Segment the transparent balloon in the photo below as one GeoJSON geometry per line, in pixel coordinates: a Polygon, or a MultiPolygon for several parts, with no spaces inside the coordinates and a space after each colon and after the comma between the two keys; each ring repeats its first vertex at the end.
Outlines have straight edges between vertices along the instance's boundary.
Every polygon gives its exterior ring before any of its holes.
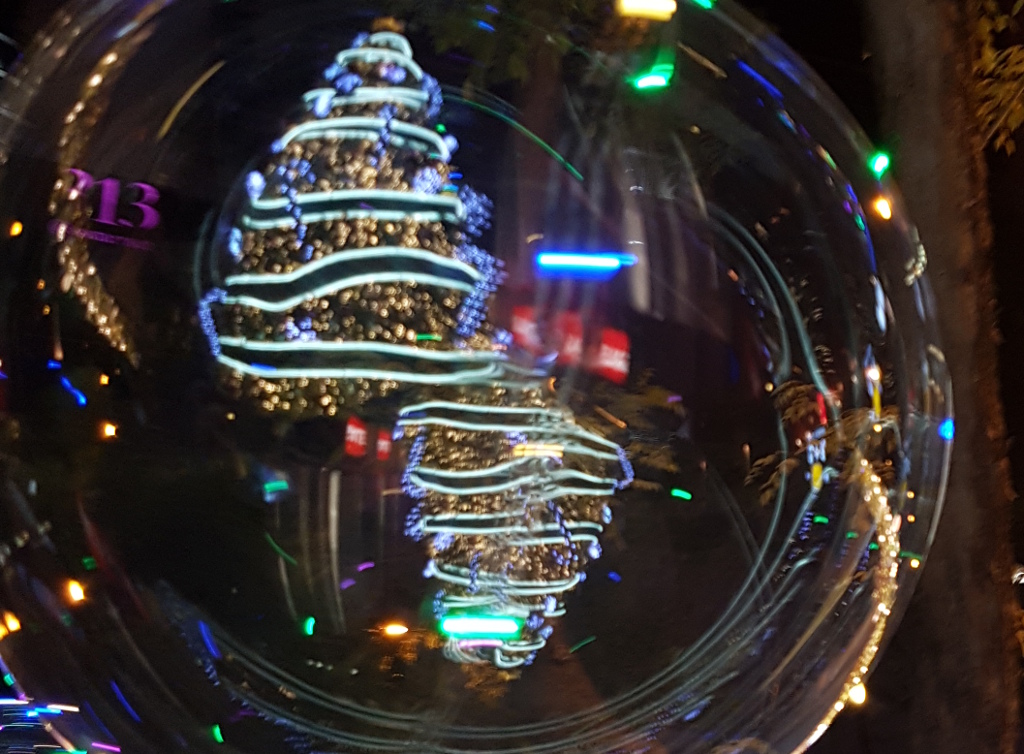
{"type": "Polygon", "coordinates": [[[863,703],[865,680],[902,612],[928,551],[941,503],[954,424],[923,249],[888,176],[889,156],[874,151],[835,98],[788,49],[726,1],[563,3],[89,0],[60,13],[0,91],[0,245],[5,261],[0,308],[2,569],[0,651],[8,714],[43,724],[66,750],[145,752],[787,752],[803,750],[847,703],[863,703]]]}

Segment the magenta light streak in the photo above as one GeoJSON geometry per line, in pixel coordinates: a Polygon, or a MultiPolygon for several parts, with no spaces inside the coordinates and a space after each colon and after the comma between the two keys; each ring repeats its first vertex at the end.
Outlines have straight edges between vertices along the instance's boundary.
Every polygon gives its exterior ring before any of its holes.
{"type": "Polygon", "coordinates": [[[355,585],[356,581],[353,579],[344,579],[340,584],[340,589],[345,590],[355,585]]]}
{"type": "Polygon", "coordinates": [[[357,571],[362,572],[366,570],[374,568],[375,564],[372,562],[365,562],[357,565],[357,571]]]}
{"type": "Polygon", "coordinates": [[[461,649],[484,648],[496,648],[501,647],[503,642],[501,640],[493,639],[476,639],[474,640],[467,640],[461,641],[457,644],[461,649]]]}
{"type": "Polygon", "coordinates": [[[100,749],[107,751],[116,752],[121,752],[121,749],[119,747],[96,742],[92,742],[92,747],[100,749]]]}

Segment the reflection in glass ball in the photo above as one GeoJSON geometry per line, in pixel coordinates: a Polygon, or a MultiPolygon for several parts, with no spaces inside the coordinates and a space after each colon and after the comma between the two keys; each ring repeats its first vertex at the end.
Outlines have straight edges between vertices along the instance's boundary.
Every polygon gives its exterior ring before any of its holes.
{"type": "Polygon", "coordinates": [[[305,752],[800,751],[850,702],[862,703],[865,678],[908,598],[934,532],[953,432],[948,383],[919,241],[885,175],[889,157],[873,153],[817,78],[737,9],[699,2],[561,11],[527,2],[384,4],[176,1],[82,6],[57,18],[25,65],[0,89],[0,217],[8,226],[2,332],[3,502],[0,658],[13,715],[43,721],[67,750],[305,752]]]}

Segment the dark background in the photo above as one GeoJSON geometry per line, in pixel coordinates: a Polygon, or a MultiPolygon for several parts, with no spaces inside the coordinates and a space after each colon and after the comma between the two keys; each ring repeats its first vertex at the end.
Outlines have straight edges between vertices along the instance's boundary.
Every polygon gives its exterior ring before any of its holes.
{"type": "MultiPolygon", "coordinates": [[[[876,145],[894,154],[894,173],[898,182],[900,145],[881,129],[872,72],[872,58],[864,37],[864,24],[859,3],[827,2],[820,0],[746,0],[742,4],[778,34],[805,59],[834,90],[876,145]]],[[[1024,443],[1017,441],[1024,431],[1024,392],[1016,389],[1023,362],[1021,347],[1024,343],[1024,301],[1013,293],[1024,286],[1024,263],[1016,240],[1024,236],[1024,195],[1019,188],[1024,180],[1024,156],[988,152],[991,215],[995,231],[994,246],[995,277],[999,296],[1000,327],[1004,338],[1000,347],[1002,391],[1015,489],[1024,488],[1024,443]]],[[[901,678],[899,653],[886,655],[871,682],[869,702],[862,708],[848,710],[838,717],[831,730],[814,749],[819,754],[887,754],[904,749],[910,732],[899,729],[913,691],[901,678]]],[[[0,5],[0,33],[26,48],[33,35],[62,4],[61,0],[1,0],[0,5]]],[[[1015,504],[1013,542],[1018,563],[1024,559],[1024,518],[1015,504]]],[[[0,35],[0,63],[6,63],[9,46],[0,35]]]]}

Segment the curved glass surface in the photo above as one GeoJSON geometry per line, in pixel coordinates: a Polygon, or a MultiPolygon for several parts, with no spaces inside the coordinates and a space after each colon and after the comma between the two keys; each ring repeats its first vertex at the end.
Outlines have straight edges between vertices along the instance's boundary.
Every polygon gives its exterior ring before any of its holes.
{"type": "Polygon", "coordinates": [[[922,248],[878,156],[832,95],[782,44],[728,2],[531,3],[143,0],[87,1],[60,15],[0,90],[0,358],[1,655],[7,720],[43,721],[65,750],[144,752],[789,752],[802,749],[853,699],[903,608],[927,554],[941,502],[954,421],[922,248]]]}

